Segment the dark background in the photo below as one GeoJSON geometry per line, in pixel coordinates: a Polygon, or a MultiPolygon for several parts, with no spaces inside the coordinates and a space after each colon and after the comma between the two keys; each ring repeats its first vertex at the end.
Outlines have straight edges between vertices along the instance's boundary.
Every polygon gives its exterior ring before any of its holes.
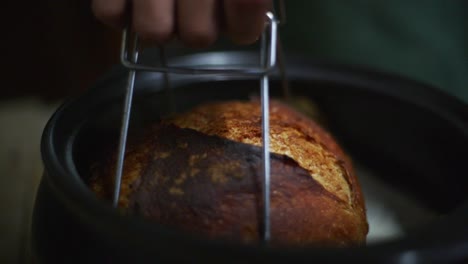
{"type": "Polygon", "coordinates": [[[111,64],[117,62],[118,50],[120,43],[120,33],[106,28],[93,18],[90,8],[90,0],[44,0],[40,1],[26,0],[24,1],[3,1],[0,13],[3,34],[1,47],[2,51],[2,91],[0,99],[15,98],[22,96],[37,95],[49,99],[57,99],[87,88],[97,77],[105,72],[111,64]]]}

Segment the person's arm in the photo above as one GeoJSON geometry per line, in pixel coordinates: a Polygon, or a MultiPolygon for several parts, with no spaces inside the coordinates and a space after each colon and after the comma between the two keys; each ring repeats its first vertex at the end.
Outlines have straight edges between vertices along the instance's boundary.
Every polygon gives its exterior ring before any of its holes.
{"type": "Polygon", "coordinates": [[[237,44],[249,44],[255,42],[263,32],[265,21],[265,14],[270,6],[270,0],[135,0],[131,1],[123,0],[92,0],[92,8],[95,16],[106,24],[117,28],[121,28],[128,24],[143,39],[154,41],[158,44],[162,44],[175,37],[190,47],[206,47],[213,43],[220,34],[225,34],[237,44]]]}

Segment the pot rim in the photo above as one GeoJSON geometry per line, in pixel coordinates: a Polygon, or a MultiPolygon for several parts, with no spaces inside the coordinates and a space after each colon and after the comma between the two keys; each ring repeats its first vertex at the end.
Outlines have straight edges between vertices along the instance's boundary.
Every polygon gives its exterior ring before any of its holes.
{"type": "MultiPolygon", "coordinates": [[[[60,118],[76,106],[91,98],[102,96],[109,91],[97,87],[108,87],[125,80],[125,69],[117,67],[82,96],[69,100],[61,105],[49,120],[44,130],[41,143],[41,150],[45,171],[45,178],[52,188],[62,201],[77,217],[115,239],[129,239],[133,242],[147,247],[151,245],[155,238],[192,248],[203,248],[209,250],[223,250],[231,254],[252,255],[261,254],[275,259],[286,257],[294,258],[308,256],[314,258],[331,260],[335,257],[353,259],[386,258],[390,260],[402,260],[415,255],[419,258],[435,259],[449,251],[468,252],[468,236],[456,228],[462,227],[464,221],[468,221],[468,203],[458,210],[462,212],[460,219],[454,219],[447,227],[450,232],[438,234],[437,241],[429,240],[420,240],[410,237],[368,245],[362,248],[331,249],[287,248],[281,251],[263,246],[245,246],[231,242],[208,240],[171,230],[138,218],[122,216],[108,204],[97,199],[86,186],[75,168],[71,168],[60,159],[56,149],[55,139],[57,135],[57,128],[60,118]]],[[[373,87],[382,87],[379,92],[389,96],[397,96],[416,104],[434,109],[453,122],[468,135],[468,106],[460,100],[426,84],[393,74],[385,73],[359,66],[341,65],[313,61],[302,58],[289,58],[288,62],[295,66],[296,71],[292,78],[308,80],[327,80],[337,83],[350,83],[363,89],[373,89],[373,87]]],[[[251,58],[255,55],[248,52],[211,52],[185,56],[174,59],[174,64],[213,56],[246,56],[251,58]]],[[[180,83],[207,81],[228,81],[234,77],[205,78],[201,76],[180,77],[180,83]]],[[[160,76],[160,74],[143,73],[142,78],[160,76]]],[[[114,96],[121,96],[124,89],[115,90],[114,96]]],[[[177,77],[171,80],[177,84],[177,77]]],[[[444,219],[438,225],[444,225],[444,219]]]]}

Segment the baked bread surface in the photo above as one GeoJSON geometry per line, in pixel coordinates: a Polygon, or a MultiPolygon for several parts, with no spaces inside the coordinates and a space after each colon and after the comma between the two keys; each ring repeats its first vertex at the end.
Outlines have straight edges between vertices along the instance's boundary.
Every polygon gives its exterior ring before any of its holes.
{"type": "MultiPolygon", "coordinates": [[[[244,242],[256,242],[260,240],[262,227],[262,206],[261,111],[259,102],[229,101],[203,104],[187,112],[151,125],[145,131],[145,135],[127,148],[119,205],[129,213],[140,215],[166,226],[212,238],[220,238],[244,242]]],[[[274,99],[270,104],[271,188],[271,210],[272,240],[273,244],[336,246],[348,246],[364,244],[368,230],[363,195],[350,160],[330,134],[313,121],[274,99]]],[[[115,152],[94,167],[90,187],[101,198],[111,198],[115,152]]]]}

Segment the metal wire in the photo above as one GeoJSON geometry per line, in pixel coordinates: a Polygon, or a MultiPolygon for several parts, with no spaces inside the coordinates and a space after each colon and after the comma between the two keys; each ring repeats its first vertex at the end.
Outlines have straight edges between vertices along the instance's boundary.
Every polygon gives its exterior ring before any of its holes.
{"type": "MultiPolygon", "coordinates": [[[[263,142],[262,146],[263,150],[262,154],[264,182],[263,189],[263,213],[264,229],[263,240],[268,243],[271,238],[270,198],[271,199],[270,191],[271,189],[270,154],[269,111],[269,78],[268,74],[264,74],[261,79],[260,87],[261,91],[262,131],[262,136],[263,142]]],[[[260,57],[264,60],[261,64],[268,65],[273,62],[276,63],[277,25],[273,22],[271,32],[272,36],[270,36],[273,41],[267,42],[265,34],[264,32],[262,36],[261,51],[263,55],[260,57]]],[[[272,13],[268,13],[269,17],[274,15],[272,13]]]]}
{"type": "MultiPolygon", "coordinates": [[[[158,72],[175,74],[198,75],[216,75],[245,76],[256,76],[260,77],[273,71],[275,66],[276,60],[275,62],[262,67],[248,66],[229,66],[216,68],[199,66],[189,67],[178,67],[174,66],[160,67],[138,64],[129,60],[128,57],[127,47],[128,29],[124,30],[121,53],[121,64],[129,70],[140,71],[158,72]]],[[[277,30],[277,22],[272,12],[268,12],[267,15],[269,27],[269,31],[268,33],[269,37],[268,42],[272,42],[277,40],[271,38],[277,35],[272,33],[272,29],[277,30]]]]}
{"type": "MultiPolygon", "coordinates": [[[[137,48],[137,36],[134,37],[134,44],[132,48],[132,58],[129,60],[128,48],[129,30],[125,29],[122,37],[121,58],[121,64],[129,69],[129,74],[126,93],[119,144],[119,148],[115,178],[113,205],[117,208],[119,199],[124,160],[125,152],[125,148],[128,132],[129,122],[133,93],[136,71],[144,71],[161,72],[165,74],[206,74],[227,75],[250,76],[254,75],[260,78],[261,105],[262,125],[262,157],[263,165],[262,169],[264,178],[263,191],[263,215],[264,225],[263,240],[267,243],[271,238],[270,205],[270,190],[271,186],[270,175],[269,117],[269,73],[276,67],[277,43],[277,26],[278,22],[271,11],[266,14],[268,21],[268,29],[262,35],[260,55],[261,59],[261,63],[258,67],[236,66],[212,68],[192,67],[171,67],[166,64],[165,60],[164,51],[160,54],[163,61],[162,66],[158,67],[137,64],[138,55],[137,48]]],[[[169,80],[166,78],[166,88],[169,89],[169,80]]]]}
{"type": "MultiPolygon", "coordinates": [[[[126,145],[127,138],[130,118],[134,86],[136,73],[135,70],[130,70],[129,73],[127,83],[127,88],[125,97],[124,108],[122,118],[122,122],[119,141],[118,157],[117,158],[116,173],[114,181],[113,206],[118,208],[119,196],[120,198],[121,183],[124,161],[126,145]]],[[[132,61],[136,63],[138,59],[138,38],[134,38],[131,54],[132,54],[132,61]]],[[[127,40],[127,31],[125,31],[122,40],[126,44],[127,40]]],[[[126,45],[122,45],[122,54],[128,52],[124,48],[126,45]]]]}

